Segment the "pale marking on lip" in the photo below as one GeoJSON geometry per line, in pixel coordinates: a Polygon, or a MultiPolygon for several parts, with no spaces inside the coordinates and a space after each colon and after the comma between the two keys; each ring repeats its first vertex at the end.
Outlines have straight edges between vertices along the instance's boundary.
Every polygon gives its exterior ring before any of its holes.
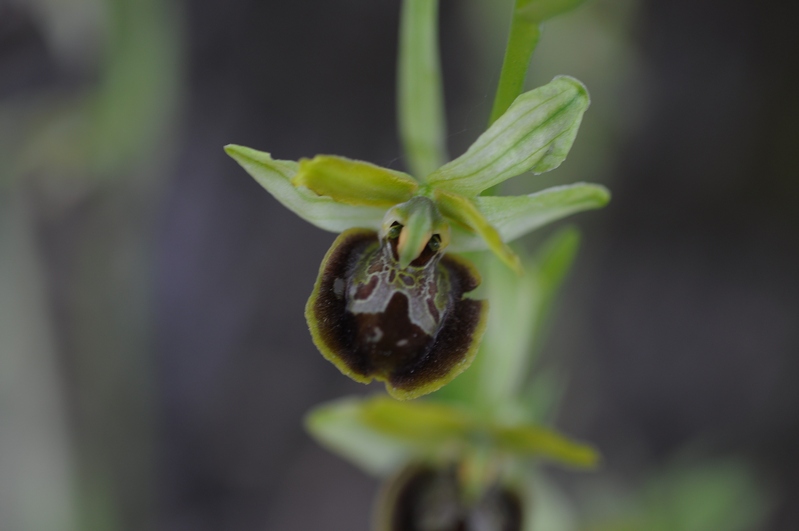
{"type": "Polygon", "coordinates": [[[450,281],[448,272],[438,266],[443,253],[439,252],[422,267],[411,266],[401,271],[388,240],[382,240],[380,244],[364,253],[354,271],[347,287],[347,310],[354,314],[375,314],[384,313],[394,294],[401,293],[408,299],[408,319],[429,335],[434,336],[444,319],[449,305],[450,281]],[[367,296],[362,288],[374,283],[367,296]],[[374,267],[380,262],[384,267],[374,267]],[[431,308],[438,310],[432,313],[431,308]]]}

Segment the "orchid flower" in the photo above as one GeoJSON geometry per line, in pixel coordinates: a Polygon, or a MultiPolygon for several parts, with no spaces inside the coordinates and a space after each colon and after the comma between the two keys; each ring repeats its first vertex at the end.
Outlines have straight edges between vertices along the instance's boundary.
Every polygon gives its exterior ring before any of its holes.
{"type": "Polygon", "coordinates": [[[341,233],[325,256],[305,313],[314,343],[325,358],[354,380],[367,383],[375,379],[385,382],[388,393],[398,399],[411,399],[438,389],[466,369],[473,360],[485,327],[488,303],[464,297],[481,283],[479,274],[467,260],[452,253],[490,250],[512,269],[521,273],[520,260],[507,243],[545,224],[577,212],[605,206],[610,196],[603,186],[581,183],[550,188],[530,195],[500,197],[479,195],[485,190],[525,172],[540,174],[561,165],[572,145],[590,98],[584,86],[573,78],[561,76],[546,85],[523,94],[460,156],[427,175],[413,175],[363,162],[326,154],[294,162],[273,159],[268,153],[230,144],[225,151],[282,204],[320,229],[341,233]]]}

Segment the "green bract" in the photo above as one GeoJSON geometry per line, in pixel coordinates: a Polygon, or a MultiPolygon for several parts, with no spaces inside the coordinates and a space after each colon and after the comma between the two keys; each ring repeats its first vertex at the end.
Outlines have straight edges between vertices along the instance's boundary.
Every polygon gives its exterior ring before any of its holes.
{"type": "Polygon", "coordinates": [[[582,183],[556,188],[525,196],[483,198],[477,194],[514,176],[530,171],[540,173],[556,168],[567,155],[590,99],[584,86],[572,77],[556,77],[551,83],[519,96],[504,115],[485,131],[464,154],[427,175],[413,176],[360,161],[325,155],[296,162],[273,160],[269,154],[237,145],[226,145],[226,152],[287,208],[322,229],[342,233],[326,256],[305,312],[313,338],[321,353],[347,375],[361,382],[384,381],[390,394],[404,400],[436,390],[465,369],[474,357],[485,323],[486,304],[463,297],[479,284],[479,277],[471,265],[444,252],[490,249],[508,266],[520,273],[519,259],[507,243],[544,224],[578,211],[602,207],[610,196],[604,187],[582,183]]]}
{"type": "Polygon", "coordinates": [[[477,414],[465,407],[429,400],[402,403],[378,396],[366,399],[357,397],[340,399],[315,408],[306,419],[306,425],[313,435],[331,449],[346,456],[367,471],[377,474],[391,473],[401,464],[414,460],[429,460],[440,462],[455,456],[462,458],[472,452],[486,448],[505,456],[518,458],[543,459],[578,468],[592,468],[598,465],[600,454],[591,446],[571,440],[551,429],[525,422],[505,423],[477,414]]]}

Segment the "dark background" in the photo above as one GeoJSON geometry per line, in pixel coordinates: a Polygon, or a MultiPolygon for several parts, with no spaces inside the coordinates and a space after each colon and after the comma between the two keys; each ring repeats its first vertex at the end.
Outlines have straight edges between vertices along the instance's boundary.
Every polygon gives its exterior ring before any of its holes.
{"type": "MultiPolygon", "coordinates": [[[[376,390],[351,383],[314,351],[302,312],[324,252],[335,237],[303,222],[272,199],[220,149],[229,142],[251,146],[286,160],[331,152],[401,169],[404,165],[395,131],[394,78],[399,1],[266,2],[254,0],[164,2],[163,19],[175,49],[150,52],[170,56],[174,82],[153,98],[161,106],[129,158],[97,169],[89,158],[66,171],[57,156],[37,151],[34,160],[53,164],[13,167],[39,109],[103,84],[103,36],[63,55],[47,21],[47,2],[0,2],[0,140],[15,148],[1,151],[3,231],[5,323],[27,316],[29,296],[42,324],[1,328],[19,340],[0,339],[7,379],[0,379],[0,430],[22,425],[21,436],[0,438],[0,470],[28,474],[17,462],[40,463],[62,483],[43,480],[77,529],[245,530],[253,529],[366,530],[377,482],[317,446],[302,430],[302,414],[324,399],[376,390]],[[11,363],[28,349],[42,361],[28,372],[11,363]],[[41,407],[23,408],[41,395],[41,407]]],[[[541,183],[593,180],[610,186],[614,195],[608,209],[575,217],[585,242],[561,304],[546,350],[570,368],[572,377],[559,424],[566,432],[595,443],[606,457],[605,473],[635,484],[647,471],[691,446],[707,456],[737,456],[750,464],[776,507],[768,530],[796,529],[799,468],[799,283],[799,115],[796,14],[790,3],[589,0],[585,6],[549,24],[533,63],[532,85],[545,82],[556,73],[573,74],[587,84],[594,98],[570,160],[541,183]]],[[[507,3],[443,1],[441,35],[452,154],[458,154],[479,134],[489,111],[508,16],[507,3]]],[[[30,495],[46,506],[47,498],[16,489],[27,482],[6,474],[0,481],[0,529],[25,529],[32,510],[18,500],[30,495]]],[[[129,1],[108,2],[133,28],[139,23],[129,1]]],[[[113,125],[124,131],[130,122],[119,118],[113,125]]],[[[107,27],[124,36],[128,25],[107,27]]]]}

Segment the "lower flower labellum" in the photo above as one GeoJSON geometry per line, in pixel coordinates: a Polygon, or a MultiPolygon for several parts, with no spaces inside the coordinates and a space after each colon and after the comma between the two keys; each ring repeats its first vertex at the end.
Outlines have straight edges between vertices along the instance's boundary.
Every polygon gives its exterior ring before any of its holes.
{"type": "Polygon", "coordinates": [[[322,354],[345,374],[357,381],[367,383],[375,379],[385,382],[388,393],[399,399],[411,399],[438,389],[467,368],[473,359],[485,327],[488,303],[462,297],[479,285],[479,276],[469,262],[451,255],[445,255],[430,244],[406,269],[399,266],[398,238],[390,233],[381,239],[372,230],[350,229],[339,236],[325,257],[312,294],[306,307],[306,316],[314,342],[322,354]]]}

